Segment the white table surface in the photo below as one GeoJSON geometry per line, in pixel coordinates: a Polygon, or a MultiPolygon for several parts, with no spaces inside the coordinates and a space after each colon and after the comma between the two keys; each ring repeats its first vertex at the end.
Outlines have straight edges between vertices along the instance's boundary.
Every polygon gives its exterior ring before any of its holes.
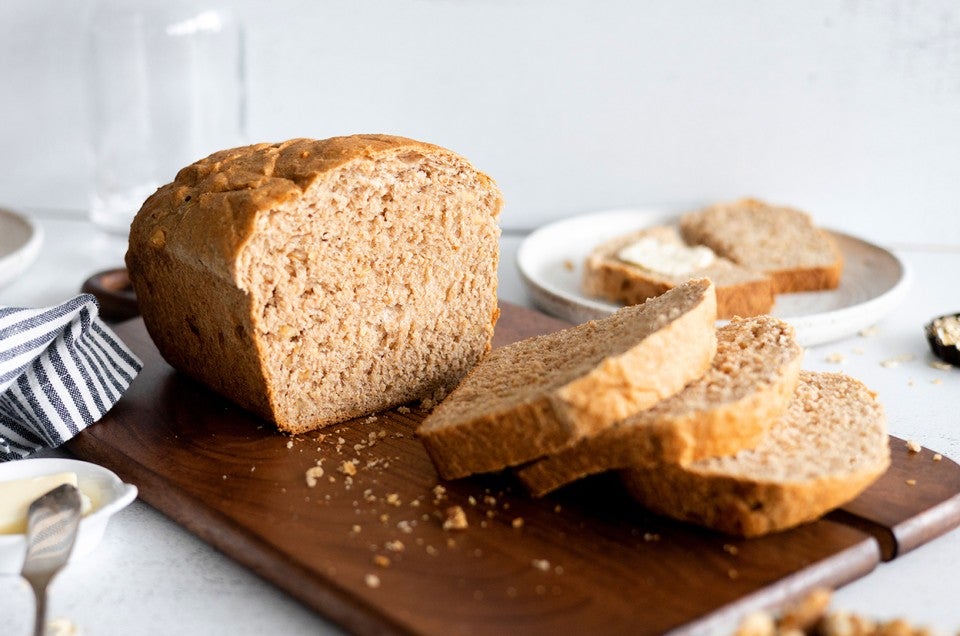
{"type": "MultiPolygon", "coordinates": [[[[113,518],[103,542],[92,555],[66,568],[51,586],[50,616],[66,618],[86,636],[121,634],[228,634],[235,636],[270,634],[292,635],[338,633],[337,628],[275,587],[225,557],[140,500],[113,518]]],[[[935,248],[901,247],[895,251],[914,269],[914,284],[901,308],[879,322],[876,336],[856,336],[807,350],[804,367],[814,370],[843,370],[877,391],[886,408],[891,434],[918,442],[954,459],[960,459],[960,370],[936,370],[922,332],[922,325],[935,316],[960,310],[960,288],[955,277],[960,269],[960,246],[935,248]],[[891,369],[882,365],[881,361],[911,353],[915,358],[891,369]],[[828,362],[838,352],[844,361],[828,362]]],[[[948,633],[960,630],[960,532],[954,531],[906,555],[878,566],[871,574],[838,590],[833,606],[882,619],[900,616],[948,633]]],[[[76,293],[87,275],[122,264],[124,241],[103,235],[75,214],[46,211],[34,214],[47,234],[39,259],[19,280],[0,291],[0,305],[39,306],[57,303],[76,293]]],[[[18,577],[0,577],[0,634],[28,635],[32,618],[31,591],[18,577]]],[[[502,241],[500,297],[511,302],[530,304],[515,269],[515,254],[523,236],[506,234],[502,241]]]]}

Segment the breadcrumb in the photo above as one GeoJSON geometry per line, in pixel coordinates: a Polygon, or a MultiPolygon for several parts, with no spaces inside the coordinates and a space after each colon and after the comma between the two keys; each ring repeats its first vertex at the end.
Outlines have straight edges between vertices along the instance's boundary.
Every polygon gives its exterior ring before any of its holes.
{"type": "Polygon", "coordinates": [[[319,466],[315,466],[308,468],[305,474],[305,478],[307,486],[311,488],[315,487],[318,483],[318,479],[324,475],[323,469],[319,466]]]}
{"type": "Polygon", "coordinates": [[[365,575],[364,581],[368,588],[374,589],[379,588],[381,584],[380,578],[375,574],[370,573],[365,575]]]}
{"type": "Polygon", "coordinates": [[[922,446],[916,441],[911,439],[912,440],[907,440],[906,445],[907,448],[910,453],[918,453],[922,450],[922,446]]]}
{"type": "Polygon", "coordinates": [[[461,506],[457,505],[449,507],[445,510],[446,517],[443,522],[442,526],[444,530],[465,530],[468,526],[467,516],[461,506]]]}

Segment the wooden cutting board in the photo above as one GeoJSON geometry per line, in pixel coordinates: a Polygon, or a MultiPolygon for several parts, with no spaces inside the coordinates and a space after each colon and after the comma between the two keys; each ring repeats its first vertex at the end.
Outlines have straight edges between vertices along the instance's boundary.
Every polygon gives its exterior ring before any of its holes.
{"type": "MultiPolygon", "coordinates": [[[[892,437],[893,464],[889,472],[857,500],[825,519],[774,536],[749,540],[736,539],[650,515],[630,501],[609,475],[588,479],[542,500],[531,500],[509,476],[495,475],[441,483],[413,431],[424,414],[414,408],[396,410],[290,438],[168,367],[158,354],[138,318],[117,326],[117,331],[146,364],[129,391],[103,421],[87,429],[69,445],[73,454],[105,465],[140,488],[140,497],[215,547],[352,632],[438,634],[660,633],[697,631],[730,624],[747,610],[780,605],[819,585],[838,586],[869,573],[881,559],[892,559],[960,524],[960,466],[949,460],[934,461],[932,451],[908,452],[904,441],[892,437]],[[443,520],[451,506],[461,506],[470,525],[464,530],[443,530],[443,520]],[[308,485],[307,472],[318,465],[324,474],[308,485]]],[[[505,302],[494,342],[498,345],[565,326],[562,322],[505,302]]]]}

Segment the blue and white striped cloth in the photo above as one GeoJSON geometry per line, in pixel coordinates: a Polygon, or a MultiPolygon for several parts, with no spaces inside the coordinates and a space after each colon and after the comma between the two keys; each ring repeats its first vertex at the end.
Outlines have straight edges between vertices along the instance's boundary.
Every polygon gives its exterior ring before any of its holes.
{"type": "Polygon", "coordinates": [[[57,447],[103,416],[117,401],[142,368],[142,363],[97,316],[98,307],[93,295],[83,294],[57,306],[44,309],[28,309],[0,307],[0,461],[24,458],[39,449],[57,447]]]}

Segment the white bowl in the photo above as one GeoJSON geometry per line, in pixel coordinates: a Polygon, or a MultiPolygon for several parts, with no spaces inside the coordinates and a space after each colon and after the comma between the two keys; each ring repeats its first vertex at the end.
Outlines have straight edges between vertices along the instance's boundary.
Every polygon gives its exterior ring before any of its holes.
{"type": "Polygon", "coordinates": [[[27,216],[11,210],[0,208],[0,288],[16,280],[37,258],[43,241],[43,232],[40,225],[27,216]]]}
{"type": "MultiPolygon", "coordinates": [[[[41,458],[9,461],[0,464],[0,482],[65,472],[77,473],[79,488],[90,497],[93,508],[91,513],[81,519],[78,534],[70,560],[80,558],[91,552],[99,544],[111,516],[128,505],[136,498],[138,488],[123,481],[114,473],[99,465],[77,460],[53,458],[41,458]]],[[[0,574],[12,574],[20,572],[26,552],[26,536],[22,534],[0,534],[0,574]]]]}

